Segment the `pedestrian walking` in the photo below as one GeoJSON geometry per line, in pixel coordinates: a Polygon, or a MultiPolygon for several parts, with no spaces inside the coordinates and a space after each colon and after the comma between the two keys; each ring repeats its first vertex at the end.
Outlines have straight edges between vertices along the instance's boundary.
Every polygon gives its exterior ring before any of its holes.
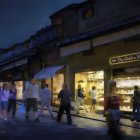
{"type": "Polygon", "coordinates": [[[2,119],[7,120],[7,110],[9,95],[9,90],[6,82],[5,84],[4,82],[3,87],[1,93],[1,112],[2,110],[1,114],[1,118],[4,118],[2,119]]]}
{"type": "Polygon", "coordinates": [[[40,97],[41,97],[41,109],[40,113],[43,114],[44,108],[47,107],[49,113],[52,118],[53,118],[53,114],[50,104],[51,104],[52,94],[49,88],[48,89],[48,84],[45,84],[45,85],[44,89],[42,89],[40,97]]]}
{"type": "Polygon", "coordinates": [[[71,95],[70,91],[68,89],[66,84],[63,84],[62,90],[59,92],[58,98],[60,98],[61,99],[60,104],[60,105],[57,117],[57,121],[60,122],[63,114],[64,112],[65,111],[66,111],[67,119],[68,124],[71,125],[72,124],[72,120],[70,112],[71,104],[71,98],[70,100],[71,95]]]}
{"type": "Polygon", "coordinates": [[[80,106],[80,104],[84,104],[83,105],[85,109],[87,113],[88,111],[88,110],[86,106],[85,100],[84,97],[85,99],[84,91],[80,84],[78,86],[77,92],[77,96],[75,109],[77,113],[78,114],[79,114],[80,106]]]}
{"type": "Polygon", "coordinates": [[[14,82],[13,83],[12,81],[11,86],[9,90],[9,97],[8,104],[8,108],[7,111],[9,116],[11,114],[9,114],[11,110],[12,112],[12,116],[14,117],[16,113],[16,107],[17,95],[17,91],[16,86],[14,82]]]}
{"type": "Polygon", "coordinates": [[[133,101],[133,107],[132,116],[131,120],[134,121],[135,120],[139,122],[140,120],[140,92],[138,88],[138,86],[134,86],[134,94],[132,99],[133,101]]]}
{"type": "Polygon", "coordinates": [[[35,79],[32,79],[30,83],[26,89],[24,93],[24,97],[26,105],[26,119],[29,119],[29,114],[28,114],[31,108],[32,109],[33,109],[35,117],[35,121],[39,121],[38,112],[37,111],[37,107],[38,93],[38,86],[35,79]]]}
{"type": "Polygon", "coordinates": [[[122,135],[118,125],[119,125],[120,117],[120,101],[119,97],[116,93],[116,82],[113,80],[111,80],[108,82],[107,95],[105,98],[105,100],[104,115],[105,115],[108,126],[108,134],[112,136],[114,140],[120,139],[120,140],[122,139],[122,135]]]}

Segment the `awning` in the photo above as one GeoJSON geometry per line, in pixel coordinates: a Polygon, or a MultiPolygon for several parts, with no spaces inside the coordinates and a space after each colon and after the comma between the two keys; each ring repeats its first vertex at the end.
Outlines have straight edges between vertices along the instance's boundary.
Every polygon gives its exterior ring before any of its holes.
{"type": "Polygon", "coordinates": [[[33,76],[35,77],[33,78],[38,79],[45,79],[53,77],[57,71],[64,67],[64,65],[59,66],[49,67],[44,68],[33,76]]]}

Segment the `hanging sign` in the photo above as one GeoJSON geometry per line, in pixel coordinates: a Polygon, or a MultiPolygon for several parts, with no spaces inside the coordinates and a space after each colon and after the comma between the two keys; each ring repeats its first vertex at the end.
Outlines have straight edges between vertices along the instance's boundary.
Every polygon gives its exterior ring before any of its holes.
{"type": "Polygon", "coordinates": [[[140,52],[136,53],[134,53],[120,56],[113,57],[112,56],[109,60],[110,65],[120,64],[133,62],[138,61],[140,61],[140,52]]]}

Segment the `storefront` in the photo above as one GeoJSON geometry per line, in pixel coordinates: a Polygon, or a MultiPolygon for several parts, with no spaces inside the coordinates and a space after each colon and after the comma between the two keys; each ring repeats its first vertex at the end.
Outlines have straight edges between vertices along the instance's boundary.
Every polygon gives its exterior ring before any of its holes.
{"type": "Polygon", "coordinates": [[[77,93],[77,88],[79,84],[81,85],[84,91],[84,93],[86,97],[85,96],[86,105],[88,109],[89,110],[92,103],[90,92],[92,88],[92,86],[95,86],[96,90],[95,89],[96,93],[96,111],[99,110],[103,110],[104,106],[104,71],[102,70],[98,70],[100,71],[93,71],[79,72],[75,73],[75,99],[76,101],[77,93]]]}
{"type": "Polygon", "coordinates": [[[113,78],[116,82],[117,84],[117,93],[120,97],[121,101],[121,105],[120,109],[123,111],[132,111],[132,99],[134,92],[134,86],[136,85],[140,86],[140,67],[131,67],[127,68],[123,68],[117,69],[113,69],[113,78]]]}
{"type": "Polygon", "coordinates": [[[140,61],[140,53],[132,53],[134,54],[129,54],[121,56],[117,56],[112,58],[110,58],[110,63],[112,66],[115,65],[114,67],[120,65],[121,65],[121,68],[113,68],[112,71],[112,78],[116,81],[117,85],[117,93],[115,94],[118,94],[121,100],[121,103],[120,110],[125,111],[132,112],[132,102],[133,102],[132,98],[134,94],[134,86],[136,86],[136,85],[140,87],[140,65],[138,61],[140,61]],[[127,67],[126,65],[127,63],[127,67]]]}
{"type": "Polygon", "coordinates": [[[51,89],[52,93],[52,105],[57,106],[60,104],[60,100],[58,99],[58,95],[60,91],[62,88],[62,86],[64,82],[64,73],[58,73],[60,74],[56,74],[53,78],[45,79],[45,83],[49,85],[49,89],[51,89]]]}
{"type": "Polygon", "coordinates": [[[62,85],[64,84],[64,74],[65,72],[64,65],[60,65],[58,66],[46,67],[44,68],[34,75],[34,78],[37,79],[39,80],[37,81],[41,84],[39,84],[41,88],[45,86],[42,84],[48,84],[49,86],[50,91],[51,89],[52,95],[52,105],[57,106],[60,104],[60,100],[58,99],[58,95],[61,89],[62,89],[62,85]]]}
{"type": "MultiPolygon", "coordinates": [[[[83,42],[75,44],[74,44],[64,47],[61,48],[61,56],[69,67],[68,71],[69,75],[68,73],[69,78],[65,77],[70,80],[69,81],[70,88],[74,94],[73,106],[74,105],[75,107],[75,103],[77,95],[76,91],[79,83],[80,84],[84,90],[86,95],[85,99],[87,107],[90,108],[91,102],[91,100],[89,92],[90,91],[92,86],[96,86],[97,98],[96,96],[97,100],[96,110],[104,110],[104,98],[107,94],[107,90],[108,82],[109,80],[114,79],[117,83],[117,94],[120,96],[121,102],[120,110],[124,112],[132,112],[132,99],[134,90],[134,86],[137,85],[140,87],[140,56],[139,47],[140,43],[139,40],[133,40],[138,38],[136,37],[132,37],[134,38],[129,37],[131,38],[124,39],[117,41],[111,42],[107,44],[97,47],[96,46],[91,49],[87,47],[89,47],[88,41],[83,42]]],[[[81,112],[83,112],[84,108],[82,104],[81,103],[81,108],[82,108],[81,112]]],[[[92,41],[95,43],[96,41],[97,40],[92,41]]]]}

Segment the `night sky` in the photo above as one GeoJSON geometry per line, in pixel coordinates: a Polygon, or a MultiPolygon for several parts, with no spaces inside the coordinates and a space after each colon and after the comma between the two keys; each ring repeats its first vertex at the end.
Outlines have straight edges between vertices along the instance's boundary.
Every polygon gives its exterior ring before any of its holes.
{"type": "Polygon", "coordinates": [[[38,30],[43,27],[50,25],[50,21],[49,16],[53,14],[55,12],[70,4],[75,3],[77,3],[85,1],[86,0],[0,0],[0,48],[6,48],[18,43],[22,42],[27,39],[32,35],[38,30]]]}

